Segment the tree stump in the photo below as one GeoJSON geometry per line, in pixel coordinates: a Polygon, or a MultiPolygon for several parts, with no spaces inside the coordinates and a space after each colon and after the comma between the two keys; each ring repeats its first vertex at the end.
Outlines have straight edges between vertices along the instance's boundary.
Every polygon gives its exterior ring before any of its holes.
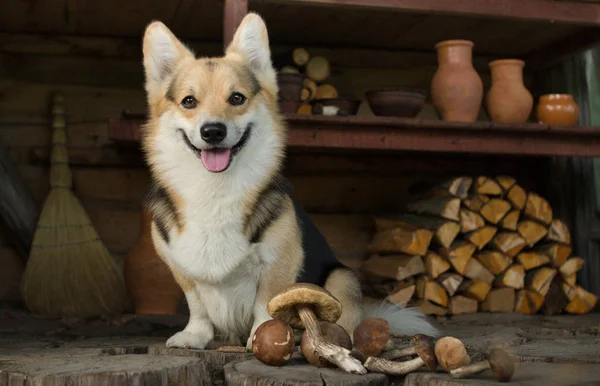
{"type": "Polygon", "coordinates": [[[369,373],[362,375],[355,375],[346,373],[338,369],[330,368],[320,368],[310,365],[300,354],[296,353],[285,366],[278,367],[266,365],[254,359],[232,362],[225,366],[225,381],[228,386],[300,386],[321,386],[325,385],[329,386],[388,385],[388,378],[383,374],[369,373]]]}

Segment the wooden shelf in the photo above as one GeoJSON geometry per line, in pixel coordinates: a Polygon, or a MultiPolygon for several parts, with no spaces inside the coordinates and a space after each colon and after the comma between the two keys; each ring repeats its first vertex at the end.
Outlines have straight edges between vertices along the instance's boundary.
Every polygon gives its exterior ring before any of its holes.
{"type": "MultiPolygon", "coordinates": [[[[532,123],[515,125],[486,122],[467,123],[369,116],[336,117],[296,115],[286,115],[289,126],[288,146],[297,148],[350,149],[412,151],[460,153],[510,155],[600,157],[600,127],[554,127],[543,124],[532,123]]],[[[109,135],[111,139],[121,142],[138,142],[140,137],[141,119],[123,119],[110,119],[109,126],[109,135]]]]}

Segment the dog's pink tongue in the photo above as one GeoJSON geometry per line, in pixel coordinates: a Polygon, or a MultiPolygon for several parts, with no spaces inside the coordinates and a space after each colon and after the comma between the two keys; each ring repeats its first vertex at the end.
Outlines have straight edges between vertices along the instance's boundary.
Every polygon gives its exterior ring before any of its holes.
{"type": "Polygon", "coordinates": [[[211,172],[220,172],[226,169],[229,164],[230,160],[230,149],[211,149],[207,150],[201,150],[201,159],[205,168],[211,172]]]}

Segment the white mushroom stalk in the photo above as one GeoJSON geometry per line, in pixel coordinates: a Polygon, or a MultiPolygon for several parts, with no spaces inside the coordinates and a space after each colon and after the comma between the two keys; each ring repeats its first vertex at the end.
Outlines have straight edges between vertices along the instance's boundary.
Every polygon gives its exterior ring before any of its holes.
{"type": "Polygon", "coordinates": [[[383,373],[389,375],[404,375],[415,371],[425,365],[425,362],[419,356],[406,362],[396,362],[377,357],[369,357],[365,362],[365,367],[372,372],[383,373]]]}
{"type": "Polygon", "coordinates": [[[310,306],[302,305],[296,305],[297,311],[305,327],[308,337],[313,343],[315,352],[319,355],[348,373],[359,374],[363,374],[367,373],[367,369],[355,358],[351,356],[351,351],[339,346],[334,345],[325,341],[317,320],[310,306]]]}

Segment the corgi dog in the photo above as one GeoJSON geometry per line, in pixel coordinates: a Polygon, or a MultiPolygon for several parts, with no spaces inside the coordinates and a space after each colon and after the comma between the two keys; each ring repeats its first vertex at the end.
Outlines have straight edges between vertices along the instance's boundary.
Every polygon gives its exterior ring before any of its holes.
{"type": "Polygon", "coordinates": [[[298,282],[308,282],[324,287],[342,303],[343,311],[338,323],[352,336],[353,329],[367,316],[385,317],[395,333],[436,335],[437,331],[417,310],[377,305],[364,306],[358,277],[337,260],[322,235],[298,203],[292,199],[290,186],[282,173],[286,144],[286,123],[279,110],[277,75],[272,65],[267,27],[261,17],[250,12],[243,20],[222,57],[197,57],[162,22],[154,21],[147,26],[143,39],[143,62],[149,116],[142,130],[142,147],[151,174],[151,183],[145,203],[152,216],[152,238],[155,249],[170,269],[184,292],[189,309],[189,321],[185,328],[168,339],[165,345],[172,347],[203,349],[218,336],[228,344],[251,346],[251,338],[258,326],[271,318],[266,307],[269,300],[286,286],[298,282]]]}

